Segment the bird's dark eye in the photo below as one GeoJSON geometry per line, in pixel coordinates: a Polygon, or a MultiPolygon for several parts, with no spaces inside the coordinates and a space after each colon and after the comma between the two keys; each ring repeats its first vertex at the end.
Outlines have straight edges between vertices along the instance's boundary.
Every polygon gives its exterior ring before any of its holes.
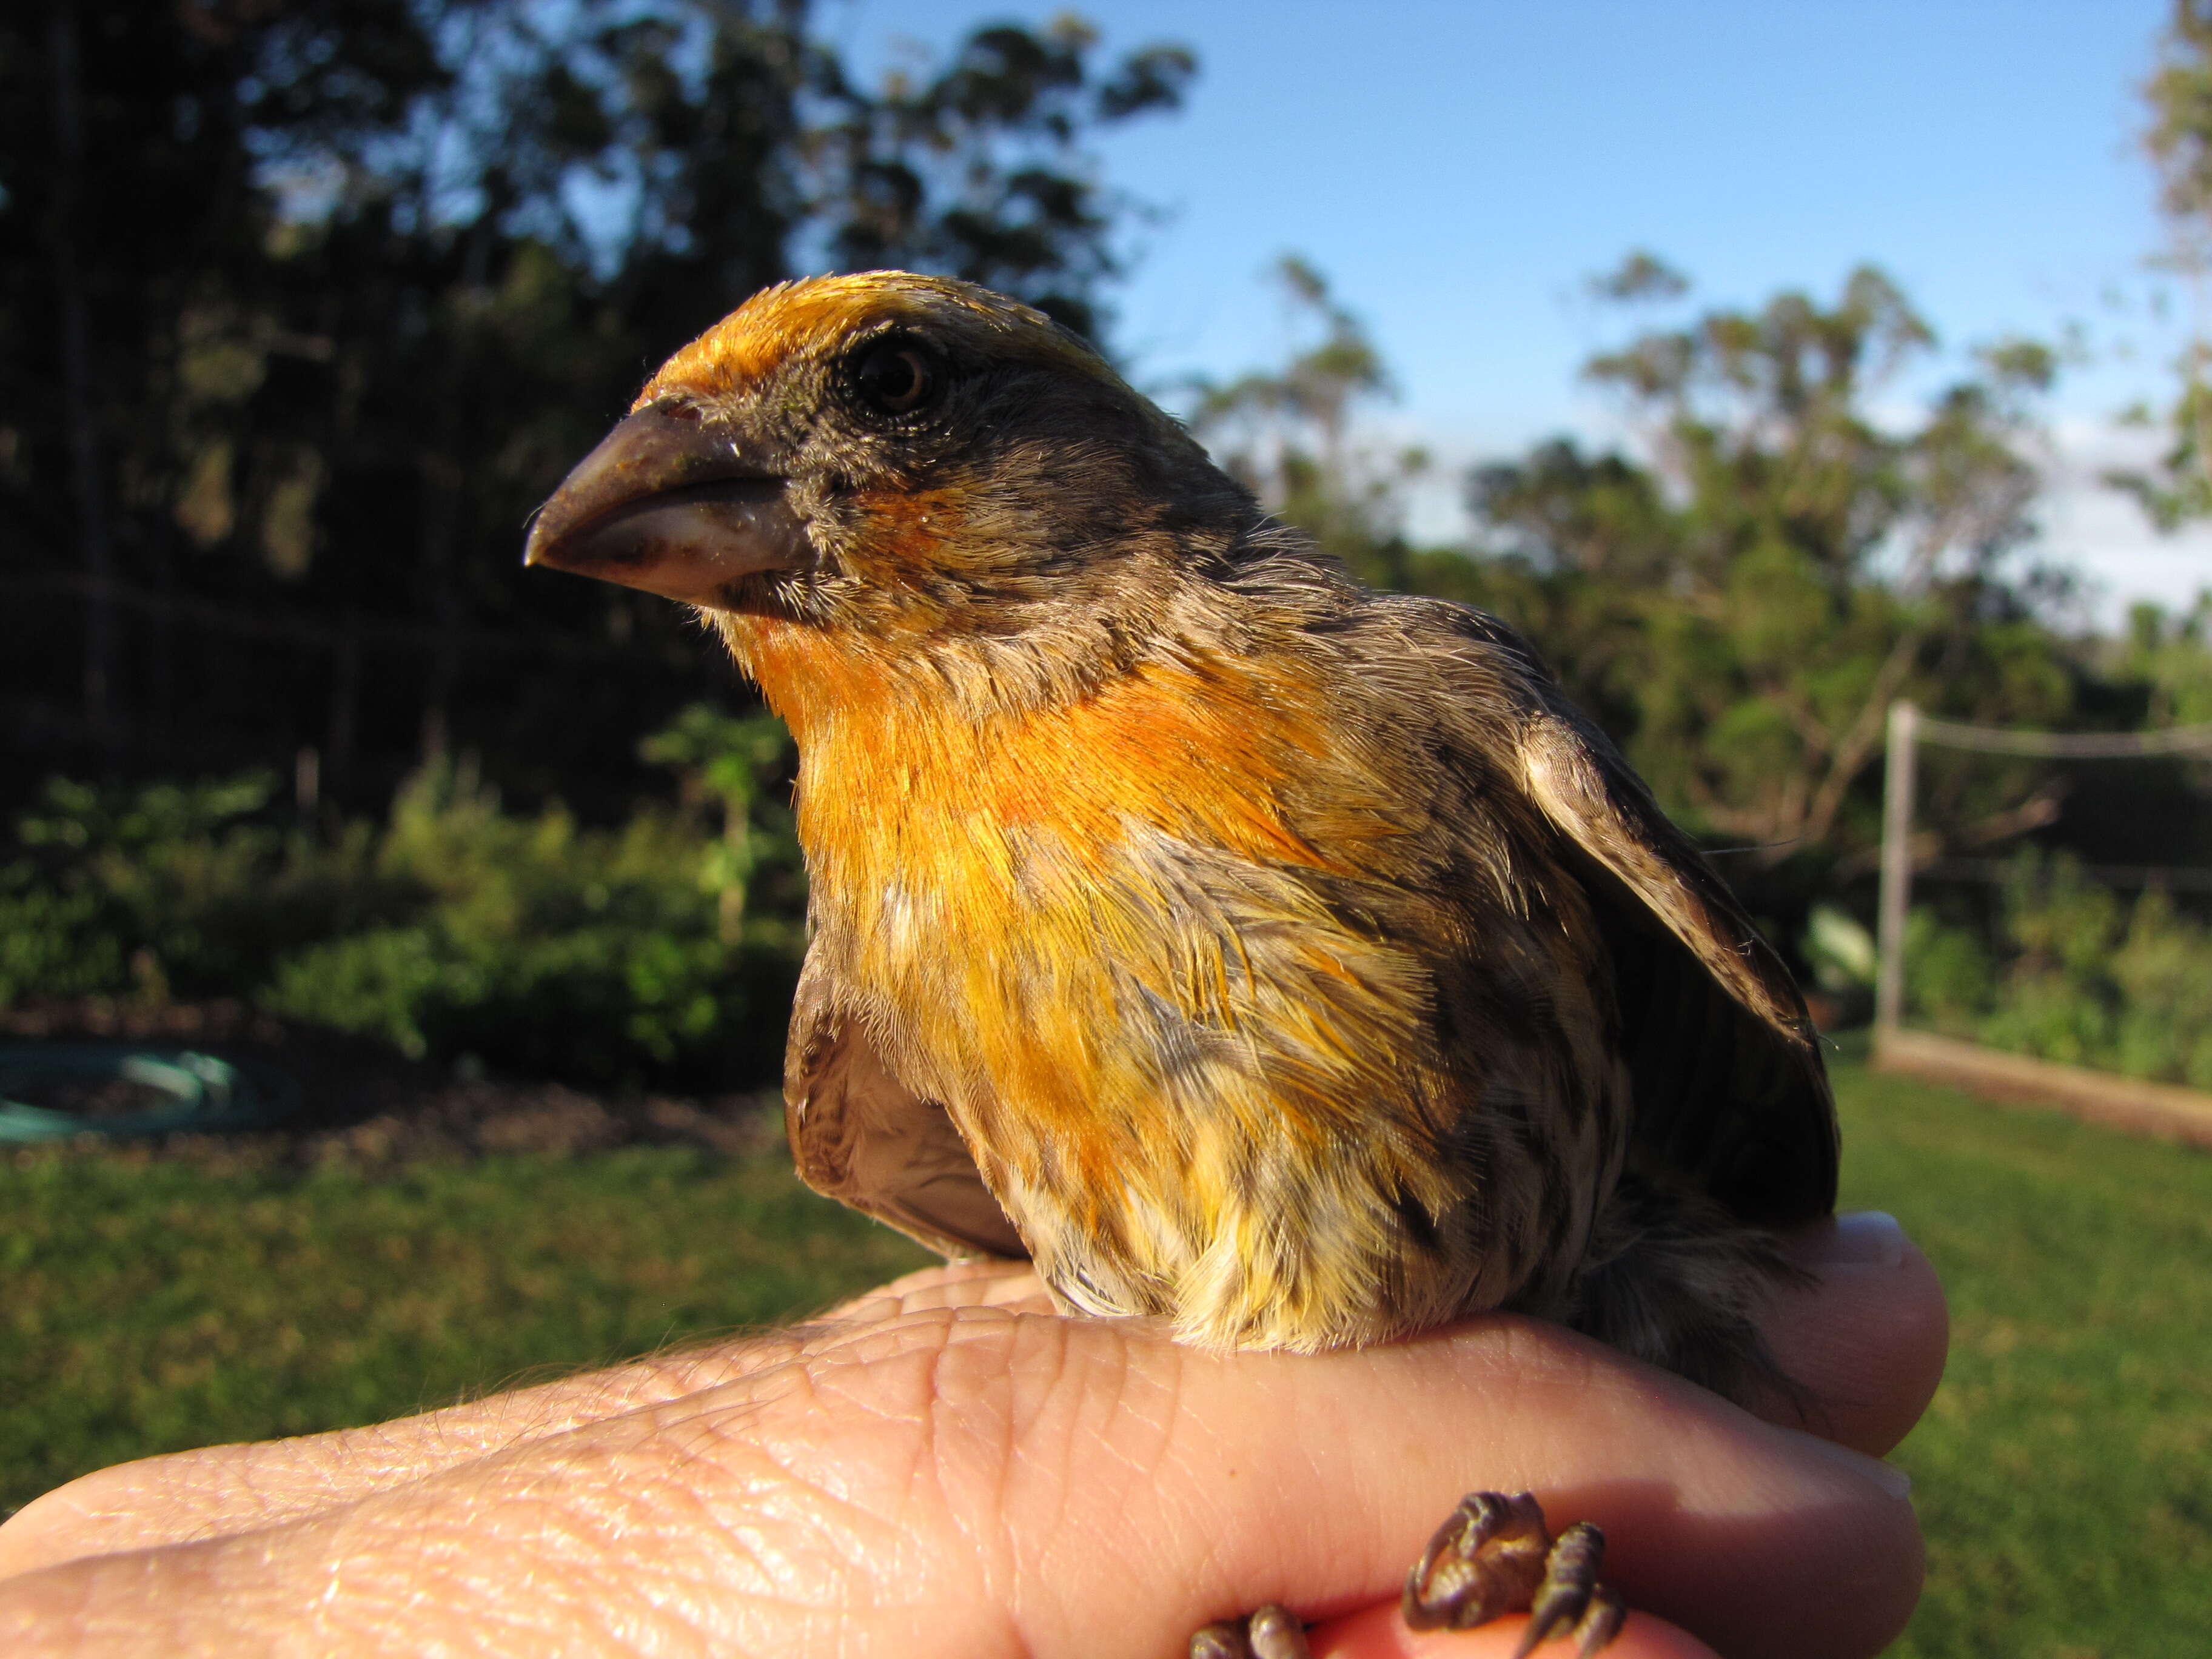
{"type": "Polygon", "coordinates": [[[872,411],[885,416],[902,417],[915,414],[934,401],[941,388],[943,375],[933,352],[915,340],[896,337],[863,348],[850,369],[852,386],[860,398],[872,411]]]}

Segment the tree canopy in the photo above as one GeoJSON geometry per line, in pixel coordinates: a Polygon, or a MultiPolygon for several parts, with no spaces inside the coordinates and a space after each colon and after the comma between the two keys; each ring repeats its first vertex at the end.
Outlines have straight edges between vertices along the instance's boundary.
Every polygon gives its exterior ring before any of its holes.
{"type": "MultiPolygon", "coordinates": [[[[1589,283],[1594,298],[1620,313],[1622,337],[1583,369],[1621,411],[1624,441],[1607,447],[1563,435],[1472,468],[1464,482],[1473,532],[1465,547],[1414,546],[1404,533],[1404,497],[1426,459],[1363,443],[1358,412],[1389,391],[1389,366],[1358,319],[1301,260],[1279,267],[1307,338],[1279,367],[1196,388],[1194,424],[1267,502],[1368,580],[1480,604],[1534,640],[1576,699],[1611,731],[1674,814],[1714,844],[1739,849],[1730,872],[1780,914],[1801,911],[1812,894],[1872,872],[1886,709],[1899,696],[1956,720],[2024,726],[2133,724],[2197,705],[2203,681],[2202,619],[2140,615],[2124,650],[2069,637],[2052,609],[2067,580],[2035,562],[2043,440],[2039,407],[2058,368],[2049,347],[2011,338],[1951,358],[1895,281],[1870,265],[1849,272],[1832,295],[1786,289],[1751,306],[1699,305],[1687,277],[1641,251],[1589,283]],[[1928,390],[1933,368],[1960,370],[1928,390]]],[[[2064,783],[2026,763],[1932,774],[1923,783],[1924,857],[1984,849],[2057,822],[2064,783]]]]}
{"type": "Polygon", "coordinates": [[[1097,334],[1131,204],[1103,182],[1091,145],[1101,131],[1178,105],[1195,70],[1186,49],[1157,45],[1111,58],[1080,19],[981,27],[938,62],[865,84],[813,29],[805,0],[323,0],[276,8],[251,0],[50,0],[0,19],[0,527],[11,551],[0,586],[18,623],[0,680],[19,776],[77,768],[192,774],[314,749],[325,788],[376,800],[425,752],[474,748],[512,785],[591,793],[592,765],[629,766],[635,735],[698,693],[706,656],[668,609],[593,585],[521,580],[514,562],[522,521],[666,352],[760,286],[803,269],[893,264],[955,273],[1030,300],[1077,329],[1097,334]]]}
{"type": "MultiPolygon", "coordinates": [[[[2031,538],[2039,472],[2029,453],[2033,399],[2054,374],[2053,355],[2031,342],[2006,342],[1978,354],[1977,372],[1942,389],[1909,422],[1878,421],[1874,407],[1935,344],[1934,331],[1885,273],[1861,266],[1830,301],[1793,289],[1751,308],[1720,307],[1642,331],[1586,366],[1589,379],[1618,396],[1646,454],[1585,454],[1570,440],[1477,471],[1468,483],[1484,550],[1500,567],[1502,603],[1522,612],[1571,682],[1625,731],[1632,757],[1677,808],[1708,830],[1753,844],[1763,860],[1863,848],[1875,829],[1857,786],[1881,751],[1887,705],[1900,696],[1962,718],[2041,725],[2066,711],[2071,690],[2056,638],[2033,616],[2033,572],[2013,562],[2031,538]]],[[[1629,302],[1650,298],[1658,264],[1638,255],[1600,286],[1629,302]]]]}
{"type": "Polygon", "coordinates": [[[2172,0],[2167,27],[2160,39],[2157,65],[2142,87],[2147,118],[2142,140],[2160,179],[2159,203],[2170,236],[2160,262],[2184,277],[2192,288],[2199,313],[2174,368],[2178,388],[2162,415],[2168,445],[2155,467],[2113,471],[2106,481],[2134,495],[2154,524],[2167,531],[2212,515],[2212,343],[2202,311],[2203,283],[2212,273],[2212,6],[2203,0],[2172,0]]]}

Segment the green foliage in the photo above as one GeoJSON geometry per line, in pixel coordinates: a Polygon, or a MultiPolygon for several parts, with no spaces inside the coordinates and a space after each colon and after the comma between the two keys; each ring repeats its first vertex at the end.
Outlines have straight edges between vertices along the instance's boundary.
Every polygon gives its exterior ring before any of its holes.
{"type": "Polygon", "coordinates": [[[1172,45],[1109,54],[1080,19],[994,22],[962,39],[942,62],[864,82],[802,0],[362,0],[336,6],[148,6],[129,0],[0,12],[0,499],[26,578],[0,691],[39,709],[42,768],[60,740],[81,769],[210,773],[317,744],[328,790],[356,806],[376,804],[423,753],[471,747],[532,793],[598,791],[635,735],[695,693],[698,641],[678,608],[616,588],[519,569],[520,526],[629,401],[647,368],[766,283],[824,266],[904,264],[984,281],[1096,334],[1133,204],[1104,182],[1092,152],[1100,132],[1178,106],[1195,69],[1172,45]]]}
{"type": "MultiPolygon", "coordinates": [[[[1624,398],[1650,459],[1553,441],[1470,476],[1470,499],[1481,527],[1472,591],[1533,635],[1575,694],[1609,724],[1672,811],[1709,832],[1750,841],[1768,864],[1796,855],[1829,863],[1863,854],[1875,833],[1870,774],[1889,701],[1908,695],[1932,710],[1998,723],[2045,724],[2068,712],[2074,672],[2062,640],[2035,619],[2032,595],[2008,575],[2005,561],[2027,539],[2036,471],[2024,451],[2033,397],[2050,382],[2054,357],[2034,342],[2005,341],[1980,353],[1978,374],[1939,393],[1918,423],[1900,430],[1873,418],[1874,400],[1933,344],[1932,331],[1886,275],[1862,267],[1830,304],[1788,290],[1754,309],[1717,308],[1643,331],[1588,364],[1588,376],[1624,398]]],[[[1595,285],[1606,300],[1672,305],[1687,283],[1646,254],[1595,285]]],[[[2009,803],[2000,789],[1974,801],[1931,800],[1929,817],[1952,835],[2009,803]]]]}
{"type": "Polygon", "coordinates": [[[2139,604],[2130,609],[2126,634],[2118,647],[2116,669],[2120,675],[2144,684],[2149,690],[2148,714],[2154,727],[2212,723],[2212,592],[2206,592],[2187,612],[2175,617],[2154,604],[2139,604]]]}
{"type": "Polygon", "coordinates": [[[1907,1004],[1914,1014],[1936,1028],[1962,1035],[1970,1031],[1991,1002],[1996,978],[1989,954],[1971,929],[1942,927],[1932,910],[1917,907],[1909,917],[1905,943],[1907,1004]]]}
{"type": "Polygon", "coordinates": [[[839,264],[852,270],[907,267],[938,270],[1016,295],[1082,334],[1099,332],[1098,287],[1121,267],[1111,239],[1116,215],[1128,205],[1088,175],[1080,148],[1086,133],[1142,113],[1177,108],[1197,69],[1194,55],[1182,46],[1156,45],[1133,52],[1103,76],[1092,60],[1099,33],[1080,16],[1063,11],[1038,30],[1002,21],[977,28],[933,76],[894,75],[879,91],[856,90],[832,59],[821,58],[816,88],[838,112],[811,142],[817,157],[836,156],[842,187],[823,204],[839,264]]]}
{"type": "Polygon", "coordinates": [[[2212,9],[2197,0],[2173,0],[2158,69],[2144,88],[2152,119],[2144,140],[2161,173],[2162,204],[2170,214],[2193,222],[2212,220],[2212,9]]]}
{"type": "Polygon", "coordinates": [[[642,758],[678,771],[687,807],[696,810],[707,797],[714,800],[722,819],[722,839],[702,868],[702,882],[717,895],[725,939],[738,938],[749,889],[757,874],[794,865],[796,829],[788,810],[776,805],[764,786],[770,774],[791,775],[794,765],[792,739],[780,720],[765,713],[735,718],[704,703],[684,709],[672,726],[640,744],[642,758]]]}
{"type": "Polygon", "coordinates": [[[504,813],[493,793],[463,772],[433,765],[403,789],[377,849],[377,872],[417,897],[407,921],[320,942],[276,962],[260,997],[276,1012],[384,1036],[413,1055],[470,1054],[512,1072],[605,1081],[649,1076],[710,1077],[739,1061],[760,1076],[780,1041],[773,959],[788,960],[788,929],[725,939],[714,900],[726,873],[717,866],[723,847],[674,816],[647,808],[616,832],[585,831],[558,805],[528,818],[504,813]]]}
{"type": "Polygon", "coordinates": [[[109,792],[59,781],[17,826],[18,856],[0,872],[0,1000],[71,994],[240,994],[297,1018],[386,1038],[413,1056],[477,1059],[507,1070],[593,1082],[752,1080],[773,1073],[800,940],[803,879],[788,814],[769,784],[790,769],[789,738],[767,716],[735,720],[700,706],[647,744],[654,758],[678,764],[719,803],[719,833],[695,800],[675,811],[647,805],[617,830],[586,830],[557,803],[532,815],[511,814],[471,768],[434,762],[402,787],[385,824],[350,823],[331,841],[272,821],[267,780],[109,792]]]}
{"type": "Polygon", "coordinates": [[[14,846],[0,863],[0,1000],[126,992],[149,996],[222,994],[255,981],[287,950],[387,914],[400,895],[371,867],[363,830],[351,829],[328,846],[271,818],[272,781],[261,775],[221,782],[108,789],[56,779],[15,825],[14,846]]]}
{"type": "MultiPolygon", "coordinates": [[[[2156,70],[2142,88],[2149,118],[2142,139],[2160,178],[2160,203],[2172,239],[2166,264],[2200,285],[2212,260],[2212,9],[2201,0],[2172,0],[2156,70]]],[[[2179,387],[2161,417],[2171,440],[2155,468],[2110,471],[2105,481],[2133,495],[2154,523],[2166,531],[2212,514],[2212,347],[2197,329],[2173,366],[2179,387]]]]}
{"type": "Polygon", "coordinates": [[[2152,888],[2130,903],[2084,876],[2076,860],[2063,854],[2048,858],[2031,850],[2018,855],[2006,887],[1994,951],[1984,946],[1972,927],[1942,923],[1930,909],[1916,910],[1906,940],[1907,1006],[1933,1028],[2051,1060],[2212,1089],[2212,928],[2179,913],[2168,895],[2152,888]]]}
{"type": "Polygon", "coordinates": [[[1391,395],[1391,380],[1381,356],[1358,317],[1334,298],[1325,276],[1297,255],[1285,255],[1273,270],[1301,331],[1310,338],[1279,372],[1252,372],[1229,382],[1196,380],[1191,424],[1225,471],[1251,489],[1275,515],[1306,532],[1322,550],[1369,582],[1407,587],[1411,554],[1398,526],[1401,492],[1428,465],[1419,448],[1381,455],[1352,441],[1352,416],[1361,405],[1391,395]]]}

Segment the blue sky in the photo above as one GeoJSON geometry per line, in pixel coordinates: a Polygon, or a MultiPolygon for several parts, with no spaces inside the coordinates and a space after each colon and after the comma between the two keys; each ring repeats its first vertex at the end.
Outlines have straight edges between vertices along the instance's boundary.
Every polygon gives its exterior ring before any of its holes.
{"type": "MultiPolygon", "coordinates": [[[[1110,179],[1165,210],[1119,295],[1116,339],[1142,379],[1234,371],[1279,359],[1289,337],[1261,268],[1291,249],[1314,260],[1372,330],[1401,388],[1377,428],[1429,443],[1447,470],[1562,428],[1603,436],[1619,430],[1613,408],[1577,381],[1576,367],[1619,326],[1581,296],[1582,279],[1641,246],[1691,274],[1706,302],[1752,302],[1785,285],[1830,295],[1854,264],[1871,259],[1899,278],[1954,355],[1979,338],[2081,327],[2094,349],[2054,398],[2046,552],[2089,574],[2106,618],[2136,593],[2178,602],[2212,579],[2212,534],[2166,541],[2091,478],[2135,444],[2109,417],[2132,399],[2161,398],[2177,326],[2155,318],[2146,259],[2161,243],[2137,95],[2166,9],[2160,0],[1814,4],[1594,0],[1437,3],[1097,0],[1082,7],[1115,51],[1164,37],[1193,45],[1203,68],[1188,110],[1116,134],[1103,148],[1110,179]]],[[[832,0],[818,19],[862,64],[888,62],[898,40],[937,48],[981,21],[1048,10],[957,0],[832,0]]],[[[1416,527],[1443,536],[1457,526],[1455,491],[1441,483],[1419,505],[1416,527]]]]}

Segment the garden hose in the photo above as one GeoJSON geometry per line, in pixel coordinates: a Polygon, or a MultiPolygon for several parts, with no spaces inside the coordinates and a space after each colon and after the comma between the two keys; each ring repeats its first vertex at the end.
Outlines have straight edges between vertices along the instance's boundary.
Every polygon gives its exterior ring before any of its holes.
{"type": "Polygon", "coordinates": [[[41,1142],[89,1134],[112,1139],[137,1139],[166,1134],[228,1132],[271,1127],[295,1114],[301,1102],[301,1090],[291,1076],[263,1064],[240,1064],[182,1048],[119,1042],[35,1043],[0,1044],[0,1142],[41,1142]],[[167,1098],[137,1109],[112,1111],[70,1110],[27,1103],[16,1097],[62,1085],[94,1086],[111,1080],[134,1085],[167,1098]]]}

